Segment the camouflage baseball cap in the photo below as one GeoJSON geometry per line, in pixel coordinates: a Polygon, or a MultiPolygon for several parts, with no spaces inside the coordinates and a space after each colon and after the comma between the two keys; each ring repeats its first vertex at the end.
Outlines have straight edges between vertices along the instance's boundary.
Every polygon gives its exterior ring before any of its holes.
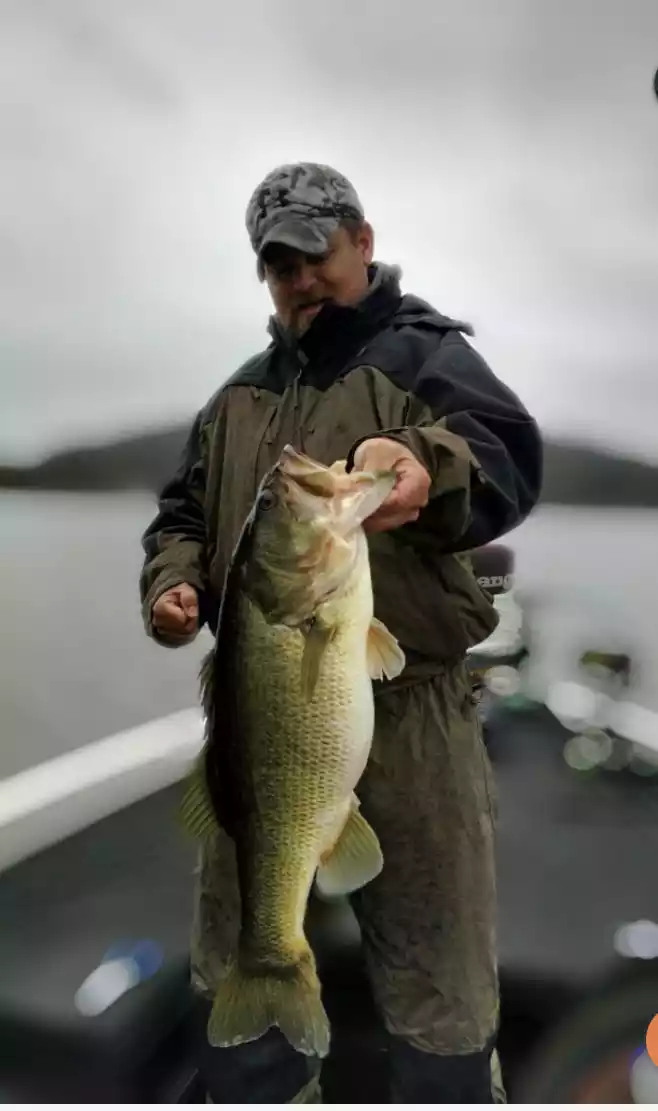
{"type": "Polygon", "coordinates": [[[327,250],[329,238],[345,218],[364,220],[364,211],[356,191],[346,177],[329,166],[307,162],[279,166],[270,172],[253,193],[246,211],[246,225],[253,249],[259,257],[269,243],[282,243],[308,254],[322,254],[327,250]]]}

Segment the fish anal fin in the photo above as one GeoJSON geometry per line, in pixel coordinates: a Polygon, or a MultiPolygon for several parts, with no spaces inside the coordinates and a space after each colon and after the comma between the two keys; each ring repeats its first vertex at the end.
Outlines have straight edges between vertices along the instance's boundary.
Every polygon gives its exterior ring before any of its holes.
{"type": "Polygon", "coordinates": [[[383,856],[377,835],[360,812],[356,798],[344,827],[332,849],[324,854],[318,867],[315,879],[315,886],[319,897],[327,899],[340,898],[360,889],[373,880],[381,872],[383,865],[383,856]]]}
{"type": "Polygon", "coordinates": [[[397,640],[382,622],[373,617],[368,633],[367,644],[367,658],[369,675],[373,680],[393,679],[400,675],[405,665],[405,656],[397,640]]]}

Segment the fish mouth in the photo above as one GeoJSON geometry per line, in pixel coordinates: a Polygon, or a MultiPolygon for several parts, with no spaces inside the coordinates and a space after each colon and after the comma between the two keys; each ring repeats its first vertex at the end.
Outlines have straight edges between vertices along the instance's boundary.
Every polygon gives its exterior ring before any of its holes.
{"type": "Polygon", "coordinates": [[[339,472],[316,461],[303,453],[299,452],[290,445],[286,445],[283,449],[275,470],[277,475],[300,488],[307,493],[322,497],[332,497],[337,491],[339,472]]]}
{"type": "Polygon", "coordinates": [[[367,550],[367,542],[361,528],[363,522],[385,499],[396,481],[393,473],[347,472],[344,460],[327,467],[287,444],[264,481],[261,499],[262,521],[272,509],[275,515],[265,535],[269,537],[262,550],[263,583],[252,588],[252,594],[271,623],[298,626],[311,618],[318,605],[339,593],[361,563],[367,550]],[[266,505],[262,499],[269,488],[270,495],[266,505]]]}
{"type": "Polygon", "coordinates": [[[283,449],[275,469],[275,475],[280,479],[283,494],[291,505],[317,513],[319,509],[319,499],[325,502],[325,512],[332,517],[342,533],[348,533],[357,527],[381,505],[395,485],[396,477],[392,471],[368,472],[347,472],[345,460],[339,460],[327,467],[287,444],[283,449]]]}
{"type": "Polygon", "coordinates": [[[275,469],[277,474],[307,493],[326,498],[339,497],[352,494],[377,482],[381,485],[395,478],[387,472],[346,472],[346,460],[338,460],[329,466],[325,465],[298,451],[290,445],[285,445],[275,469]]]}

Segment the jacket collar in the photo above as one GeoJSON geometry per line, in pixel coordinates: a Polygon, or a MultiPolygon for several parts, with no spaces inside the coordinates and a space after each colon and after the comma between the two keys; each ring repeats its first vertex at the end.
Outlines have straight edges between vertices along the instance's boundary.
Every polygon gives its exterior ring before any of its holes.
{"type": "Polygon", "coordinates": [[[324,305],[302,337],[296,337],[283,328],[275,315],[270,318],[268,330],[276,347],[284,349],[295,357],[302,366],[308,363],[341,361],[364,345],[386,320],[390,319],[398,309],[402,300],[399,268],[376,262],[369,269],[370,285],[364,297],[354,306],[324,305]]]}

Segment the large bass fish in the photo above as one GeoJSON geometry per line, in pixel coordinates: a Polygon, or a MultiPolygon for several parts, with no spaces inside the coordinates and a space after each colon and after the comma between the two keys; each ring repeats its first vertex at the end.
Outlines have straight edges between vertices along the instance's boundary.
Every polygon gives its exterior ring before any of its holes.
{"type": "Polygon", "coordinates": [[[200,768],[184,802],[184,820],[198,836],[210,836],[218,822],[235,842],[242,910],[239,945],[220,984],[208,1026],[209,1041],[216,1046],[230,1046],[254,1040],[276,1025],[299,1052],[323,1057],[329,1051],[330,1031],[312,951],[303,931],[308,898],[314,882],[320,896],[330,898],[351,893],[378,876],[383,864],[378,838],[361,814],[354,791],[367,764],[374,728],[373,680],[399,675],[406,660],[396,640],[374,616],[367,541],[361,524],[386,498],[396,482],[393,473],[346,473],[344,463],[328,468],[287,447],[264,479],[240,537],[226,580],[215,646],[203,669],[206,740],[200,768]]]}

